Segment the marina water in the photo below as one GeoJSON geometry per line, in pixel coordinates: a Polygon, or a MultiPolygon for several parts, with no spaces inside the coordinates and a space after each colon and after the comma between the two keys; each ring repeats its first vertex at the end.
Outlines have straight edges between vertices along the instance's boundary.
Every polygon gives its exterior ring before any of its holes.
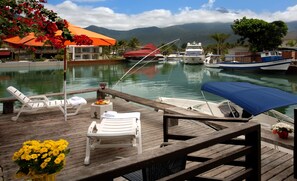
{"type": "MultiPolygon", "coordinates": [[[[123,63],[108,65],[74,66],[69,66],[67,70],[67,90],[76,90],[88,88],[98,87],[99,82],[106,82],[108,87],[129,94],[154,100],[160,97],[170,97],[196,99],[203,99],[200,90],[202,83],[210,81],[242,81],[251,83],[280,89],[297,95],[297,79],[296,75],[289,75],[279,72],[270,72],[266,73],[260,72],[252,72],[224,71],[216,69],[210,69],[203,66],[205,65],[188,65],[177,62],[173,63],[151,63],[144,65],[138,65],[131,71],[119,82],[120,78],[134,65],[132,64],[123,63]]],[[[10,85],[14,86],[26,95],[35,95],[48,93],[63,92],[63,71],[61,67],[38,70],[38,68],[32,69],[4,69],[0,68],[0,98],[12,96],[5,90],[10,85]]],[[[277,110],[290,116],[293,117],[293,109],[297,108],[296,104],[292,106],[286,107],[277,110]]],[[[206,99],[214,101],[219,101],[223,99],[210,94],[206,94],[206,99]]],[[[92,98],[96,97],[96,92],[78,95],[87,98],[92,98]]]]}

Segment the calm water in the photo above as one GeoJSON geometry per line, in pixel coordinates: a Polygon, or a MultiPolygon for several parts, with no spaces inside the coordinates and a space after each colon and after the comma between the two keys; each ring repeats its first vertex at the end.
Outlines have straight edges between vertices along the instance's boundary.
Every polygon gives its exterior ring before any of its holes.
{"type": "MultiPolygon", "coordinates": [[[[243,81],[276,88],[293,93],[297,95],[297,75],[288,75],[277,73],[272,74],[268,73],[243,72],[221,71],[214,69],[208,69],[201,65],[167,64],[151,64],[139,66],[133,69],[122,81],[118,82],[121,77],[127,72],[132,65],[130,64],[121,63],[116,65],[104,65],[82,66],[68,67],[67,74],[67,90],[77,90],[85,88],[97,87],[100,82],[107,82],[109,87],[123,92],[150,99],[155,99],[161,96],[197,99],[203,98],[200,91],[201,84],[208,81],[243,81]]],[[[4,70],[0,68],[0,97],[8,97],[12,96],[5,89],[11,85],[17,88],[27,95],[33,95],[54,92],[62,92],[63,88],[63,69],[37,70],[4,70]]],[[[294,108],[297,108],[297,106],[291,106],[278,110],[292,117],[294,108]]],[[[220,100],[222,99],[206,93],[207,100],[220,100]]],[[[95,98],[95,93],[79,95],[87,98],[95,98]]]]}

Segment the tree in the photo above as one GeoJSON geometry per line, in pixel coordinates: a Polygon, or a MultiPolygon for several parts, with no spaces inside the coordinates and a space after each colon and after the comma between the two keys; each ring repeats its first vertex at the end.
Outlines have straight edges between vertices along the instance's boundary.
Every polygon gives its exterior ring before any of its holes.
{"type": "Polygon", "coordinates": [[[231,25],[233,32],[237,35],[241,36],[242,37],[238,40],[240,44],[244,44],[246,40],[249,44],[250,50],[254,52],[266,50],[271,50],[275,49],[280,45],[282,44],[282,38],[287,34],[288,28],[286,24],[282,21],[275,21],[270,23],[263,21],[265,20],[253,19],[248,19],[245,17],[239,20],[235,20],[233,25],[231,25]]]}
{"type": "Polygon", "coordinates": [[[46,9],[42,3],[46,3],[46,0],[0,0],[0,23],[1,27],[0,32],[0,43],[2,43],[2,40],[13,36],[18,36],[22,37],[26,36],[29,32],[34,32],[36,37],[38,41],[49,41],[54,47],[59,48],[63,48],[66,40],[74,41],[79,45],[83,44],[85,45],[93,43],[91,39],[84,35],[72,35],[68,29],[68,22],[60,17],[55,12],[46,9]],[[59,30],[63,31],[61,35],[57,36],[56,33],[59,30]]]}
{"type": "Polygon", "coordinates": [[[296,40],[289,40],[286,44],[286,46],[292,47],[296,46],[297,42],[296,40]]]}
{"type": "Polygon", "coordinates": [[[135,37],[134,37],[129,41],[128,46],[132,49],[136,49],[140,44],[139,40],[135,37]]]}
{"type": "Polygon", "coordinates": [[[228,39],[230,36],[230,34],[218,33],[216,33],[209,36],[216,41],[217,47],[217,54],[221,55],[220,54],[222,53],[226,39],[228,39]]]}
{"type": "Polygon", "coordinates": [[[118,45],[118,51],[119,55],[121,55],[126,51],[128,44],[127,40],[120,40],[119,42],[118,40],[116,44],[118,45]]]}

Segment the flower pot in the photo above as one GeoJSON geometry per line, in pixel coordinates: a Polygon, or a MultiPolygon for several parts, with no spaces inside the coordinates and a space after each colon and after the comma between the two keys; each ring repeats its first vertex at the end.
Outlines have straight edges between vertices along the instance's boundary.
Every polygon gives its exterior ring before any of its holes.
{"type": "MultiPolygon", "coordinates": [[[[36,177],[29,180],[31,181],[56,181],[56,174],[48,174],[50,175],[45,175],[41,177],[36,177]]],[[[26,181],[28,181],[27,179],[26,181]]]]}
{"type": "Polygon", "coordinates": [[[288,137],[288,132],[287,131],[283,131],[281,132],[277,132],[280,138],[285,139],[289,138],[288,137]]]}

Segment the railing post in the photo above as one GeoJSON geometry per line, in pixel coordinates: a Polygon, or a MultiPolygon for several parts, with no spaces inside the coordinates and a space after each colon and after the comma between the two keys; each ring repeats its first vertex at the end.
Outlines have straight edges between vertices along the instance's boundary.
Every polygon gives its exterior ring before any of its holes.
{"type": "Polygon", "coordinates": [[[105,85],[104,88],[99,84],[99,89],[97,91],[97,99],[105,99],[106,95],[107,94],[99,90],[104,90],[105,89],[105,85]]]}
{"type": "Polygon", "coordinates": [[[14,101],[6,101],[8,102],[3,102],[3,114],[9,114],[14,112],[14,101]]]}
{"type": "Polygon", "coordinates": [[[168,142],[168,120],[169,118],[165,115],[163,115],[163,142],[168,142]]]}
{"type": "Polygon", "coordinates": [[[260,125],[257,125],[257,129],[254,131],[250,133],[246,134],[245,138],[246,140],[246,145],[248,145],[252,146],[253,150],[251,154],[246,155],[246,168],[252,168],[253,172],[252,176],[246,179],[248,181],[260,181],[261,179],[261,129],[260,125]]]}
{"type": "Polygon", "coordinates": [[[294,109],[294,142],[293,157],[293,162],[294,174],[294,178],[297,178],[297,161],[296,157],[297,149],[297,138],[296,140],[297,136],[296,138],[297,126],[296,122],[297,120],[297,109],[294,109]]]}

